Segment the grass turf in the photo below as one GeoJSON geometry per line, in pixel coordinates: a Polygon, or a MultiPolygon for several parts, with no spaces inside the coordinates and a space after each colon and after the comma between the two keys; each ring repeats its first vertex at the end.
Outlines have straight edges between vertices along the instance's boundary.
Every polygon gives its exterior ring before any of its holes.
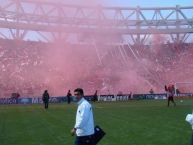
{"type": "MultiPolygon", "coordinates": [[[[193,100],[187,100],[182,102],[178,101],[176,107],[171,106],[169,107],[166,106],[166,101],[152,101],[140,101],[118,102],[93,103],[95,123],[103,128],[107,134],[99,144],[100,145],[172,145],[188,145],[190,142],[192,129],[189,124],[185,122],[185,118],[186,114],[191,113],[192,109],[193,100]]],[[[76,109],[77,105],[73,104],[69,105],[65,104],[50,104],[49,108],[48,110],[44,110],[42,105],[0,105],[0,145],[73,145],[74,138],[70,135],[70,131],[74,124],[76,109]]]]}

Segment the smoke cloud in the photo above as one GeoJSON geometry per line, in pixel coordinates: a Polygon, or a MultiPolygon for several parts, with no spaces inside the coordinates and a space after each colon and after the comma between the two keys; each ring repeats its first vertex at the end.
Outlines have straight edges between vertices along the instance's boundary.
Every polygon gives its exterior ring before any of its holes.
{"type": "MultiPolygon", "coordinates": [[[[164,86],[166,84],[177,82],[193,81],[192,75],[193,71],[191,64],[193,64],[193,55],[192,51],[193,47],[192,43],[190,44],[174,42],[175,43],[167,43],[167,38],[163,35],[155,35],[151,37],[151,44],[147,45],[135,44],[130,46],[126,44],[118,44],[121,40],[121,36],[111,32],[105,31],[101,28],[97,34],[81,33],[77,39],[73,37],[66,41],[57,39],[50,43],[13,40],[0,40],[0,93],[0,97],[9,97],[11,93],[16,92],[20,93],[23,96],[40,96],[46,88],[52,96],[65,95],[69,89],[73,90],[78,87],[81,87],[85,90],[85,94],[94,94],[96,89],[101,94],[108,94],[106,93],[117,94],[118,92],[129,93],[148,93],[151,88],[158,93],[163,92],[164,86]],[[72,44],[68,42],[73,40],[81,42],[81,44],[72,44]]],[[[99,1],[95,0],[83,0],[71,1],[65,0],[61,2],[70,4],[97,5],[103,4],[99,1]]],[[[184,88],[178,88],[184,91],[188,91],[184,88]]]]}

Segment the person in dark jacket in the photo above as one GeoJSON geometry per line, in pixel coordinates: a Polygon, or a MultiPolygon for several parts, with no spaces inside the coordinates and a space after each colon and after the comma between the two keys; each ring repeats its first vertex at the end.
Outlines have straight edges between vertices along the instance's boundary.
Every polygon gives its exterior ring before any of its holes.
{"type": "Polygon", "coordinates": [[[169,87],[168,88],[165,84],[165,90],[167,95],[168,105],[167,104],[168,108],[170,106],[170,102],[171,102],[175,105],[173,106],[176,106],[176,104],[174,100],[174,93],[173,88],[169,87]]]}
{"type": "Polygon", "coordinates": [[[98,97],[97,90],[96,90],[93,96],[93,102],[94,102],[98,101],[98,97]]]}
{"type": "Polygon", "coordinates": [[[49,94],[47,90],[45,90],[43,94],[42,99],[46,110],[47,108],[48,110],[49,100],[49,94]]]}
{"type": "Polygon", "coordinates": [[[69,105],[71,102],[71,97],[72,95],[69,89],[67,95],[67,101],[69,105]]]}

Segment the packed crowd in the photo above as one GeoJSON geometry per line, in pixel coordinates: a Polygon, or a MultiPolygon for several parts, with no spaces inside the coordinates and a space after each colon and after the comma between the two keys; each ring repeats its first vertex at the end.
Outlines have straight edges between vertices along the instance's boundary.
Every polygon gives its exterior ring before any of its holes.
{"type": "MultiPolygon", "coordinates": [[[[120,91],[125,92],[136,92],[140,90],[148,92],[149,88],[153,88],[157,92],[158,88],[163,88],[164,84],[179,81],[183,82],[193,80],[192,76],[193,72],[193,44],[189,43],[171,43],[155,45],[134,45],[130,46],[126,45],[121,46],[109,46],[100,57],[96,55],[96,49],[93,49],[93,52],[88,55],[83,51],[88,51],[92,46],[72,46],[78,49],[74,49],[77,54],[73,51],[68,53],[67,59],[62,60],[66,63],[59,65],[52,65],[58,63],[52,56],[45,53],[50,51],[49,44],[41,42],[37,42],[13,40],[7,40],[1,39],[0,42],[0,97],[10,97],[12,93],[18,93],[22,96],[37,96],[41,94],[43,90],[47,89],[51,90],[52,94],[55,95],[62,94],[61,92],[57,94],[56,89],[57,88],[66,92],[64,89],[74,89],[77,85],[87,89],[85,89],[88,94],[93,93],[96,89],[105,94],[111,92],[116,93],[120,91]],[[69,67],[63,64],[65,64],[70,63],[69,67]],[[76,74],[82,74],[77,77],[76,74]],[[150,84],[150,86],[146,85],[145,84],[146,83],[150,84]],[[53,60],[53,64],[49,63],[53,60]],[[79,67],[83,69],[78,70],[79,67]],[[140,86],[139,84],[144,84],[144,85],[140,86]]],[[[180,88],[181,91],[186,91],[184,88],[180,88]]],[[[103,51],[102,49],[97,51],[103,51]]]]}

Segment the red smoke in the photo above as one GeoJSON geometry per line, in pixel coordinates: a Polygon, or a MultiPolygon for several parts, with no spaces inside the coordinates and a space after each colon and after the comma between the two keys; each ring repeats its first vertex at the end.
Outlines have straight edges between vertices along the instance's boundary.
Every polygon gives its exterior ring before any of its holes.
{"type": "MultiPolygon", "coordinates": [[[[111,93],[115,94],[121,91],[124,93],[134,92],[135,93],[147,93],[152,87],[155,92],[162,92],[164,89],[164,85],[175,82],[193,82],[193,68],[192,70],[193,58],[193,44],[177,43],[170,43],[166,44],[166,39],[164,35],[154,35],[151,40],[151,45],[144,45],[136,44],[130,47],[127,45],[115,45],[116,42],[121,42],[121,36],[105,31],[99,27],[99,31],[98,34],[81,33],[80,37],[75,40],[85,44],[71,44],[67,41],[57,40],[51,43],[18,41],[10,40],[0,40],[0,97],[10,97],[11,93],[16,92],[20,93],[23,96],[40,96],[46,88],[49,91],[51,95],[65,95],[69,89],[72,90],[77,87],[81,87],[85,90],[85,94],[94,94],[95,90],[98,90],[99,94],[104,94],[111,93]],[[98,35],[101,31],[104,35],[98,35]]],[[[99,1],[95,0],[80,0],[75,2],[68,0],[60,1],[67,3],[85,5],[100,5],[99,1]]],[[[76,38],[71,38],[71,42],[76,38]]],[[[183,87],[182,90],[187,91],[183,87]]]]}
{"type": "MultiPolygon", "coordinates": [[[[93,94],[97,89],[101,94],[112,93],[117,93],[120,91],[127,93],[131,91],[137,93],[147,93],[152,87],[157,92],[163,91],[164,84],[179,82],[193,81],[192,75],[193,71],[191,64],[193,64],[192,44],[168,44],[157,46],[161,48],[155,52],[150,50],[154,48],[143,46],[131,46],[137,52],[139,61],[133,56],[127,45],[121,48],[118,46],[109,46],[102,44],[97,46],[98,51],[94,45],[72,45],[62,42],[48,43],[48,44],[40,42],[30,42],[7,40],[1,40],[0,55],[1,69],[0,73],[1,97],[9,97],[12,92],[19,92],[23,96],[40,96],[45,89],[48,89],[51,95],[64,95],[70,89],[72,90],[77,87],[81,87],[85,89],[85,94],[93,94]],[[99,53],[100,62],[97,53],[97,52],[99,53]],[[125,57],[122,56],[125,51],[125,57]]],[[[185,90],[181,85],[181,90],[185,90]]]]}

